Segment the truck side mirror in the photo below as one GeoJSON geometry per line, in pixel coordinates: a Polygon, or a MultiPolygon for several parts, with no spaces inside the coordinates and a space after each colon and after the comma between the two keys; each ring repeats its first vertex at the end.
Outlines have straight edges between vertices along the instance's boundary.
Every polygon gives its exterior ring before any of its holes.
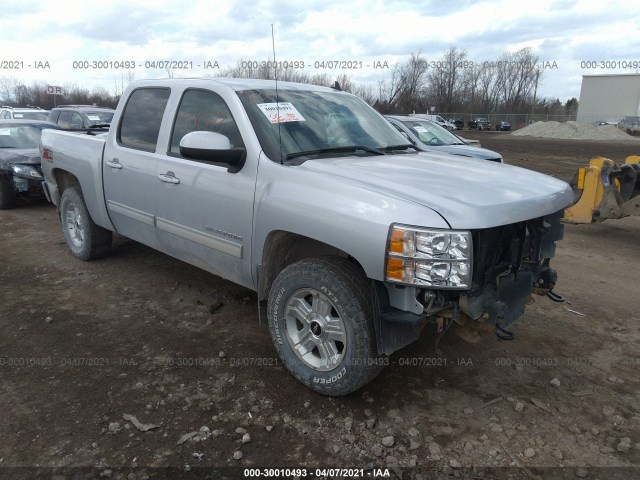
{"type": "Polygon", "coordinates": [[[243,148],[231,148],[229,138],[224,135],[215,132],[203,131],[195,131],[187,134],[181,139],[179,148],[181,156],[193,160],[228,165],[228,172],[233,173],[240,171],[246,159],[246,150],[243,148]]]}

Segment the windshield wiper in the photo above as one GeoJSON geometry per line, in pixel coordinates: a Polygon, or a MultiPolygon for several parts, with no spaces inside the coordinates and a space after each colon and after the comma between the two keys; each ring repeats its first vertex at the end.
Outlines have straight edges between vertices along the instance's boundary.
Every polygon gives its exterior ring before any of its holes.
{"type": "Polygon", "coordinates": [[[110,127],[110,124],[106,123],[100,123],[102,124],[97,124],[91,125],[88,127],[94,129],[99,128],[105,128],[110,127]]]}
{"type": "Polygon", "coordinates": [[[385,153],[379,149],[375,149],[370,147],[358,145],[353,145],[351,146],[345,146],[325,148],[314,150],[296,152],[287,154],[285,159],[291,159],[304,156],[316,155],[326,153],[350,153],[355,152],[359,150],[378,155],[384,155],[385,153]]]}
{"type": "Polygon", "coordinates": [[[381,150],[385,151],[402,150],[406,150],[410,148],[415,148],[413,149],[419,150],[412,144],[402,144],[398,145],[390,145],[382,148],[381,150]]]}

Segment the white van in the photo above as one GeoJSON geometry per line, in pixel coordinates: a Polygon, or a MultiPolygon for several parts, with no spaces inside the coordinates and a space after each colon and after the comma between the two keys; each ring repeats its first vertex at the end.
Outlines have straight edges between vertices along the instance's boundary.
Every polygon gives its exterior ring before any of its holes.
{"type": "Polygon", "coordinates": [[[442,127],[452,131],[456,130],[456,126],[452,123],[448,122],[442,117],[440,115],[420,114],[414,114],[410,115],[415,117],[422,118],[433,121],[442,127]]]}

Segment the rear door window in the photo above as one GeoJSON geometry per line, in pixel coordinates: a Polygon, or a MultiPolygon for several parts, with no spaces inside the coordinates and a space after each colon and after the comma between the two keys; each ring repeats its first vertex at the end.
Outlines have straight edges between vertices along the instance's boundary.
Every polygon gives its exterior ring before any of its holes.
{"type": "Polygon", "coordinates": [[[170,94],[170,89],[166,88],[145,87],[133,91],[127,101],[118,130],[117,141],[121,146],[154,153],[158,140],[158,136],[165,110],[170,94]]]}
{"type": "Polygon", "coordinates": [[[57,122],[59,115],[60,112],[56,110],[51,110],[53,111],[50,111],[46,119],[48,121],[53,123],[57,123],[57,122]]]}
{"type": "Polygon", "coordinates": [[[79,129],[83,128],[83,124],[81,116],[77,112],[73,112],[71,120],[71,128],[75,129],[79,129]]]}
{"type": "Polygon", "coordinates": [[[65,129],[70,129],[71,127],[71,123],[72,111],[65,110],[61,111],[57,124],[62,128],[65,129]]]}

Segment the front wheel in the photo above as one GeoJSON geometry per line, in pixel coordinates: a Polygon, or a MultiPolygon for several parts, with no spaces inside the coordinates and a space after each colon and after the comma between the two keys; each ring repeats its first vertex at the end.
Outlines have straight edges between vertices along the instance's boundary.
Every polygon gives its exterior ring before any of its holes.
{"type": "Polygon", "coordinates": [[[65,189],[62,195],[60,205],[60,216],[65,239],[73,255],[82,260],[92,260],[104,256],[110,251],[112,240],[112,232],[95,224],[89,213],[79,188],[74,185],[65,189]]]}
{"type": "Polygon", "coordinates": [[[317,257],[299,261],[288,266],[276,278],[270,292],[268,304],[269,329],[278,354],[289,371],[303,384],[321,394],[336,396],[352,393],[373,379],[379,374],[388,359],[378,354],[376,348],[370,283],[359,267],[346,259],[338,257],[317,257]]]}

